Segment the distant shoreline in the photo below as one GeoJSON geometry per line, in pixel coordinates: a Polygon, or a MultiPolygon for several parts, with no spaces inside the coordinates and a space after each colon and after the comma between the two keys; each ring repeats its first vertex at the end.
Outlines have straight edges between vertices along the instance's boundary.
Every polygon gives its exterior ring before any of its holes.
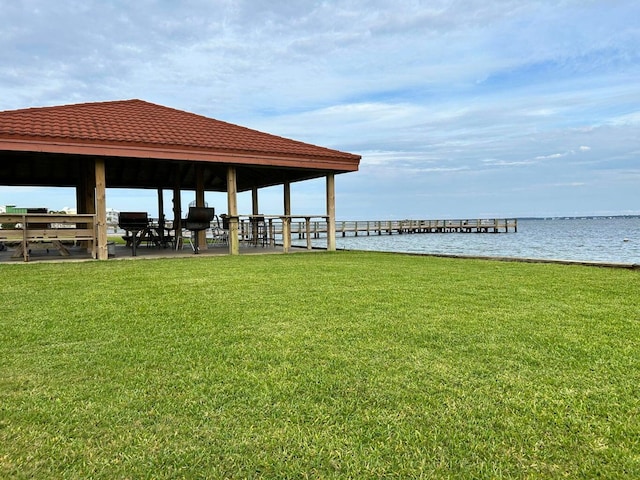
{"type": "Polygon", "coordinates": [[[631,219],[640,218],[640,214],[635,215],[604,215],[582,216],[564,216],[542,217],[514,217],[520,220],[587,220],[610,219],[615,219],[619,218],[623,219],[631,219]]]}

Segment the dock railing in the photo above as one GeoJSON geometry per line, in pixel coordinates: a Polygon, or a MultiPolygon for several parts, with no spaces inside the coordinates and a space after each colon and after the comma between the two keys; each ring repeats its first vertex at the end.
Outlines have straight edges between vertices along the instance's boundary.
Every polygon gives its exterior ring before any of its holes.
{"type": "MultiPolygon", "coordinates": [[[[357,236],[430,233],[502,233],[517,232],[517,219],[495,219],[408,220],[336,221],[336,234],[345,237],[349,235],[357,236]]],[[[327,226],[328,216],[324,215],[239,215],[239,236],[241,242],[255,242],[259,240],[263,244],[271,246],[282,244],[287,250],[291,244],[291,238],[296,237],[300,240],[306,239],[306,249],[312,249],[312,240],[322,238],[327,235],[327,226]],[[257,235],[262,235],[258,240],[257,235]]]]}
{"type": "Polygon", "coordinates": [[[336,231],[345,236],[350,232],[357,236],[362,233],[368,235],[424,233],[500,233],[517,232],[517,219],[497,219],[464,219],[442,220],[416,220],[406,219],[402,220],[350,221],[337,222],[336,231]]]}

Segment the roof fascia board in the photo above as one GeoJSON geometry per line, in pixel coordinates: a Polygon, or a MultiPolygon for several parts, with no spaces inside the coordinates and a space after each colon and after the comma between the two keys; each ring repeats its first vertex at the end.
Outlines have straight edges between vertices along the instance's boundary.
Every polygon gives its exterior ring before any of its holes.
{"type": "Polygon", "coordinates": [[[352,158],[324,157],[302,157],[237,154],[225,152],[212,152],[193,150],[169,149],[119,145],[99,145],[58,142],[42,142],[13,139],[0,139],[0,151],[14,151],[44,153],[53,153],[94,156],[140,158],[181,161],[196,161],[214,163],[222,163],[244,165],[253,165],[346,172],[357,171],[360,157],[354,154],[352,158]]]}

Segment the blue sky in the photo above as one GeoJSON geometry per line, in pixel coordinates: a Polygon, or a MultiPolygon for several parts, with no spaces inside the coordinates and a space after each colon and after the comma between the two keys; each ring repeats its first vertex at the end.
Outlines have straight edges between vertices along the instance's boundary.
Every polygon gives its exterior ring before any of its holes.
{"type": "MultiPolygon", "coordinates": [[[[338,219],[449,218],[640,214],[640,3],[635,0],[528,0],[331,1],[211,0],[170,1],[130,0],[0,0],[0,110],[84,102],[137,98],[304,141],[363,155],[360,171],[336,177],[338,219]]],[[[0,188],[0,204],[57,208],[74,205],[73,190],[0,188]]],[[[313,181],[292,186],[292,213],[313,214],[324,212],[324,182],[313,181]]],[[[106,195],[110,208],[156,210],[156,193],[110,190],[106,195]]],[[[281,188],[260,191],[261,210],[269,214],[282,212],[281,188]]],[[[206,199],[220,211],[225,210],[225,196],[210,194],[206,199]]],[[[240,199],[240,213],[249,213],[251,200],[244,194],[240,199]]]]}

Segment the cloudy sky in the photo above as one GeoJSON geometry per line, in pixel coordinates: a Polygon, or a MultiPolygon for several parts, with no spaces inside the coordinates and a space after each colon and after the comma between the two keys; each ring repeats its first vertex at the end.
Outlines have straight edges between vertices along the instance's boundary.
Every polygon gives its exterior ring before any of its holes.
{"type": "MultiPolygon", "coordinates": [[[[362,155],[361,171],[336,177],[338,219],[518,217],[640,213],[640,3],[636,0],[346,0],[342,1],[278,0],[0,0],[0,110],[86,102],[137,98],[296,139],[362,155]]],[[[74,203],[73,192],[0,188],[0,204],[61,208],[74,203]]],[[[324,182],[308,182],[292,186],[293,213],[323,213],[324,182]]],[[[108,190],[108,206],[130,210],[132,201],[153,212],[156,194],[108,190]]],[[[265,189],[260,195],[261,209],[267,213],[282,212],[281,189],[265,189]]],[[[213,196],[207,200],[224,211],[224,199],[213,196]]],[[[241,198],[240,209],[249,212],[249,199],[241,198]]]]}

